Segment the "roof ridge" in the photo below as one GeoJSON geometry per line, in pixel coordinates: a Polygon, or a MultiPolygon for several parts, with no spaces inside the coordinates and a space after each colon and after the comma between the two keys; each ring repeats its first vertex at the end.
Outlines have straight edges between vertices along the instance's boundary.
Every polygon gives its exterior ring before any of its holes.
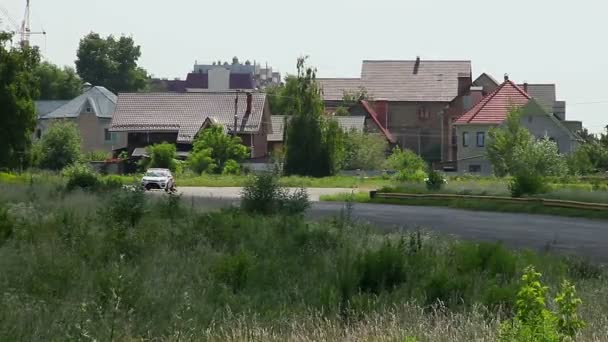
{"type": "Polygon", "coordinates": [[[510,81],[512,80],[508,80],[504,83],[508,83],[507,82],[513,86],[515,88],[523,95],[529,100],[533,98],[530,95],[514,82],[510,81]]]}
{"type": "MultiPolygon", "coordinates": [[[[478,104],[482,105],[480,107],[476,109],[475,106],[469,110],[477,109],[476,110],[476,111],[467,121],[467,123],[470,123],[485,107],[496,95],[507,83],[508,82],[504,82],[498,86],[495,90],[482,99],[482,101],[478,104]]],[[[468,111],[463,114],[463,115],[467,115],[468,111]]]]}
{"type": "MultiPolygon", "coordinates": [[[[110,98],[107,93],[101,90],[101,89],[105,89],[106,91],[111,93],[111,91],[105,87],[101,86],[95,86],[91,88],[91,90],[94,89],[106,97],[108,100],[112,101],[114,100],[110,98]]],[[[116,96],[118,95],[113,95],[116,96]]]]}
{"type": "MultiPolygon", "coordinates": [[[[437,59],[439,60],[433,59],[422,59],[421,57],[420,61],[423,62],[453,62],[470,63],[473,61],[469,60],[451,60],[445,59],[447,60],[437,59]]],[[[416,59],[411,60],[411,59],[402,60],[398,59],[388,59],[384,60],[363,60],[362,62],[391,62],[416,62],[416,59]]]]}

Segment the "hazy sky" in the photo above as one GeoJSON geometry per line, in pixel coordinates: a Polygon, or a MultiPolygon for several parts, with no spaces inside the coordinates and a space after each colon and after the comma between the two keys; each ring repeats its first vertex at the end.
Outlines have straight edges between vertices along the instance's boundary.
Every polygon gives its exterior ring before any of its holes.
{"type": "MultiPolygon", "coordinates": [[[[41,46],[47,59],[58,64],[73,65],[76,48],[81,37],[92,30],[104,34],[130,34],[143,49],[140,64],[156,77],[185,77],[196,59],[201,63],[230,59],[235,56],[267,63],[285,73],[294,73],[296,57],[304,54],[311,56],[310,63],[318,68],[320,77],[359,77],[362,59],[413,59],[419,54],[423,59],[464,59],[472,61],[474,76],[486,71],[501,80],[504,73],[509,73],[511,79],[518,82],[541,83],[557,83],[558,99],[567,100],[567,119],[580,120],[593,132],[600,131],[608,122],[608,2],[600,0],[517,0],[501,1],[463,0],[373,1],[351,0],[311,0],[307,1],[275,0],[246,1],[242,0],[176,0],[172,1],[144,0],[32,0],[32,30],[45,29],[48,33],[46,40],[34,36],[32,41],[41,46]]],[[[0,0],[0,5],[7,9],[16,22],[22,19],[25,0],[0,0]]]]}

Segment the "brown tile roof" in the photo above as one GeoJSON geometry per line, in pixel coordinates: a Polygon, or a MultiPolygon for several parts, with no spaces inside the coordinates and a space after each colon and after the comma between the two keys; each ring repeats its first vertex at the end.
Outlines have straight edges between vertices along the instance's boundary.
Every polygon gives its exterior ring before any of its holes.
{"type": "Polygon", "coordinates": [[[505,120],[512,106],[519,107],[526,105],[530,101],[531,97],[527,94],[518,86],[508,79],[493,92],[487,96],[470,110],[458,118],[454,124],[500,124],[505,120]]]}
{"type": "Polygon", "coordinates": [[[317,81],[321,87],[324,100],[329,101],[338,101],[342,100],[345,91],[353,91],[358,89],[363,86],[361,79],[357,78],[318,78],[317,81]]]}
{"type": "MultiPolygon", "coordinates": [[[[174,131],[178,132],[178,143],[191,143],[207,118],[212,118],[226,127],[232,127],[234,120],[234,108],[235,92],[207,92],[203,93],[123,93],[119,94],[117,103],[111,126],[111,131],[174,131]]],[[[240,93],[238,102],[239,126],[240,132],[254,133],[259,131],[266,100],[266,95],[262,93],[252,93],[252,111],[249,116],[245,116],[246,106],[246,97],[245,93],[240,93]]]]}
{"type": "Polygon", "coordinates": [[[438,61],[420,60],[418,66],[416,60],[380,61],[373,61],[367,60],[363,62],[361,78],[365,89],[377,99],[381,98],[390,101],[408,101],[421,102],[425,101],[448,102],[453,100],[458,94],[458,77],[471,77],[471,61],[438,61]]]}

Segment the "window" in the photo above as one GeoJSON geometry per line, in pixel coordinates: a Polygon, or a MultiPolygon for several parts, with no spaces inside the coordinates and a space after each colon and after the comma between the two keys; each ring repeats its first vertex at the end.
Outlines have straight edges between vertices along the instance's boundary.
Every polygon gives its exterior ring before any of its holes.
{"type": "Polygon", "coordinates": [[[107,141],[112,141],[113,139],[113,134],[109,131],[110,130],[106,128],[105,130],[104,128],[104,140],[107,141]]]}
{"type": "Polygon", "coordinates": [[[484,147],[485,145],[485,132],[477,132],[477,147],[484,147]]]}
{"type": "Polygon", "coordinates": [[[36,137],[37,139],[41,139],[41,129],[37,129],[36,132],[36,137]]]}
{"type": "Polygon", "coordinates": [[[423,106],[420,106],[418,110],[418,116],[420,120],[427,120],[429,119],[431,115],[429,109],[423,106]]]}
{"type": "Polygon", "coordinates": [[[469,145],[469,133],[467,132],[463,132],[462,137],[462,141],[463,147],[468,147],[469,145]]]}
{"type": "Polygon", "coordinates": [[[473,165],[469,165],[469,172],[472,173],[480,173],[481,171],[481,165],[471,164],[473,165]]]}
{"type": "Polygon", "coordinates": [[[92,112],[92,108],[90,107],[86,107],[85,109],[86,113],[91,113],[92,112]]]}

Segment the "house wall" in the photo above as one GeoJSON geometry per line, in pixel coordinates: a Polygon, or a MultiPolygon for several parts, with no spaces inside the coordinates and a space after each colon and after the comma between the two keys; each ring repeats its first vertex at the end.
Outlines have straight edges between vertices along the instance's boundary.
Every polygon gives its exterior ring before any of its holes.
{"type": "Polygon", "coordinates": [[[213,68],[208,71],[208,89],[217,91],[218,90],[225,90],[230,89],[230,70],[223,68],[213,68]]]}
{"type": "Polygon", "coordinates": [[[76,124],[79,130],[80,135],[82,139],[81,150],[84,152],[103,151],[110,152],[117,149],[123,148],[127,146],[127,134],[122,132],[116,132],[112,133],[112,140],[105,141],[105,130],[110,128],[111,119],[99,118],[93,113],[84,113],[77,118],[59,119],[43,119],[38,121],[34,135],[36,139],[37,130],[40,130],[41,137],[45,135],[49,127],[55,122],[62,120],[70,121],[76,124]]]}
{"type": "Polygon", "coordinates": [[[268,156],[268,146],[267,135],[262,133],[257,134],[246,134],[238,135],[241,137],[243,145],[248,146],[251,150],[251,158],[260,158],[268,156]]]}
{"type": "Polygon", "coordinates": [[[484,175],[490,175],[493,173],[491,164],[485,157],[486,148],[488,141],[488,133],[491,127],[496,127],[493,125],[456,125],[455,128],[456,134],[457,156],[457,168],[459,173],[474,173],[470,171],[471,166],[480,166],[480,171],[475,173],[484,175]],[[477,146],[477,133],[483,133],[485,138],[483,147],[477,146]],[[466,131],[469,135],[469,141],[468,146],[464,146],[463,136],[466,131]]]}
{"type": "Polygon", "coordinates": [[[521,125],[527,128],[536,138],[540,139],[546,136],[552,139],[557,143],[560,153],[567,154],[576,150],[578,146],[577,142],[571,138],[570,134],[569,134],[545,113],[540,113],[531,112],[527,113],[524,113],[520,119],[521,125]]]}

